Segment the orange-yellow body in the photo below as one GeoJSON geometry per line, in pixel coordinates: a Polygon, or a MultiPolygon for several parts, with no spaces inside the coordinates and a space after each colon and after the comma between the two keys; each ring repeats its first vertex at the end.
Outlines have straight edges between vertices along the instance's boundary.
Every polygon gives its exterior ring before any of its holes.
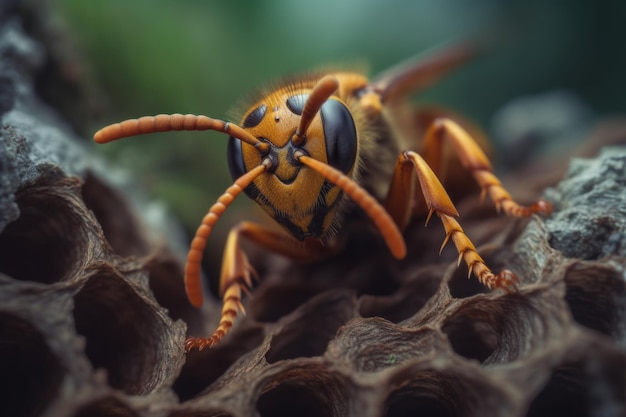
{"type": "Polygon", "coordinates": [[[239,311],[243,312],[242,293],[252,286],[252,277],[256,275],[240,243],[243,238],[273,251],[298,260],[315,260],[340,250],[341,217],[347,202],[351,201],[368,215],[397,259],[405,257],[406,249],[402,232],[411,217],[417,214],[435,214],[441,219],[445,234],[444,245],[451,240],[459,251],[459,258],[479,280],[490,288],[514,289],[518,277],[506,269],[495,275],[486,265],[456,219],[458,214],[439,178],[446,175],[449,152],[453,153],[485,194],[490,196],[497,208],[510,215],[527,216],[536,212],[549,213],[552,207],[544,200],[527,207],[521,206],[514,201],[493,173],[489,162],[471,130],[437,112],[417,114],[405,113],[404,100],[408,94],[431,84],[476,53],[473,45],[463,44],[389,70],[370,81],[360,73],[330,72],[306,76],[295,82],[290,82],[263,95],[250,106],[239,125],[196,115],[159,115],[130,120],[109,126],[96,133],[95,140],[102,143],[137,134],[174,130],[216,130],[230,135],[227,158],[234,182],[209,210],[191,243],[186,265],[185,282],[188,297],[193,306],[201,305],[200,265],[207,239],[221,215],[238,195],[244,192],[261,206],[288,233],[284,234],[247,222],[241,223],[230,232],[225,249],[220,282],[223,305],[221,320],[213,336],[187,339],[185,350],[214,346],[230,330],[239,311]],[[415,120],[427,120],[425,131],[421,136],[411,123],[415,120]]]}

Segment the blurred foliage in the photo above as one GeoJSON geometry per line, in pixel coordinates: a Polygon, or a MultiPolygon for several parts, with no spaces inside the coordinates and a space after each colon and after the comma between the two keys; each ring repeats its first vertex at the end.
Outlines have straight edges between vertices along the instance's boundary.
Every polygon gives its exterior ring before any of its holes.
{"type": "MultiPolygon", "coordinates": [[[[625,111],[623,74],[626,67],[620,26],[626,12],[623,0],[587,1],[563,1],[427,0],[417,2],[394,0],[241,1],[167,0],[53,0],[53,4],[66,18],[108,99],[106,115],[88,120],[94,131],[106,123],[151,114],[176,112],[204,114],[227,119],[235,103],[250,92],[282,76],[330,64],[368,63],[372,74],[428,48],[484,30],[506,38],[500,48],[470,64],[418,98],[432,100],[468,115],[486,126],[494,111],[516,96],[566,88],[578,94],[599,113],[625,111]]],[[[225,162],[226,136],[214,133],[171,133],[125,140],[97,148],[130,170],[154,196],[167,200],[189,229],[194,229],[205,211],[231,182],[225,162]]],[[[235,210],[222,230],[243,216],[235,210]]]]}

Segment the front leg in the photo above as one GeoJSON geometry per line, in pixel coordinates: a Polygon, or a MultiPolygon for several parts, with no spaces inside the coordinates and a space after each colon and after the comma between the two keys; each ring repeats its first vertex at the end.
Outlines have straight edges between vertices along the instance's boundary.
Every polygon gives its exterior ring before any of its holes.
{"type": "Polygon", "coordinates": [[[219,289],[223,304],[219,325],[210,337],[190,337],[185,342],[186,353],[195,348],[201,350],[207,347],[211,348],[221,340],[229,331],[239,313],[246,314],[242,302],[242,293],[248,293],[253,283],[253,278],[258,279],[257,275],[241,245],[241,239],[244,238],[273,252],[301,261],[313,261],[332,253],[335,248],[331,245],[322,245],[319,240],[307,240],[303,243],[297,241],[290,236],[250,222],[241,222],[230,231],[227,239],[223,258],[219,289]]]}
{"type": "Polygon", "coordinates": [[[454,243],[459,254],[459,263],[462,259],[467,264],[470,274],[474,273],[481,283],[490,288],[502,288],[508,291],[514,288],[518,279],[513,272],[504,269],[497,276],[490,270],[478,253],[475,247],[456,219],[458,212],[444,188],[433,171],[420,155],[412,151],[405,151],[397,160],[392,180],[385,203],[385,207],[398,225],[404,228],[408,222],[415,199],[415,192],[414,179],[416,175],[421,187],[421,194],[418,199],[425,203],[428,210],[427,223],[434,212],[441,219],[446,234],[441,250],[450,239],[454,243]]]}

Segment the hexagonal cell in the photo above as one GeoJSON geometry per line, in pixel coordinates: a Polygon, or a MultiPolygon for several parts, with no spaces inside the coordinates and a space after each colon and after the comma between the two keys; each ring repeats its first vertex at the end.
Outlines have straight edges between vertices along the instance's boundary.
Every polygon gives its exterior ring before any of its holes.
{"type": "Polygon", "coordinates": [[[285,416],[344,416],[351,415],[350,408],[350,400],[352,385],[342,377],[330,372],[322,366],[310,364],[301,364],[293,368],[285,370],[275,377],[257,401],[257,409],[260,415],[276,417],[285,416]]]}
{"type": "Polygon", "coordinates": [[[436,265],[435,267],[423,268],[418,271],[415,276],[399,287],[396,292],[391,295],[385,296],[363,295],[359,300],[359,312],[362,317],[382,317],[392,322],[397,323],[412,316],[420,310],[437,291],[440,287],[442,274],[442,268],[436,265]]]}
{"type": "Polygon", "coordinates": [[[212,348],[199,351],[194,351],[188,354],[184,365],[179,376],[174,383],[173,388],[181,401],[185,401],[196,396],[206,389],[226,373],[229,368],[243,356],[259,346],[262,342],[264,337],[263,330],[261,326],[251,324],[247,321],[242,321],[230,337],[212,348]]]}
{"type": "Polygon", "coordinates": [[[270,364],[281,360],[302,357],[310,357],[322,355],[326,349],[328,343],[335,335],[339,327],[355,316],[356,302],[354,295],[350,292],[344,291],[330,291],[316,297],[286,318],[280,331],[272,338],[271,347],[266,354],[266,359],[270,364]]]}
{"type": "Polygon", "coordinates": [[[432,393],[427,387],[420,386],[423,384],[415,383],[397,390],[389,397],[385,406],[385,411],[383,415],[386,417],[395,417],[415,415],[416,416],[424,415],[437,417],[452,416],[459,415],[461,410],[458,410],[454,404],[441,397],[441,392],[432,393]]]}
{"type": "MultiPolygon", "coordinates": [[[[441,329],[447,336],[453,349],[458,355],[484,363],[506,363],[520,358],[545,344],[549,338],[551,328],[558,329],[563,323],[556,323],[556,318],[551,318],[551,313],[538,307],[534,301],[520,294],[512,294],[495,299],[483,298],[465,302],[451,315],[442,323],[441,329]]],[[[544,302],[547,306],[549,301],[540,300],[536,303],[544,302]]]]}
{"type": "Polygon", "coordinates": [[[477,310],[465,315],[460,315],[451,319],[444,324],[442,331],[447,334],[453,349],[460,355],[467,358],[477,360],[482,363],[497,349],[501,332],[500,323],[494,323],[489,320],[484,321],[484,317],[478,317],[477,310]]]}
{"type": "Polygon", "coordinates": [[[114,190],[91,173],[87,173],[81,191],[83,200],[88,209],[92,211],[100,225],[107,240],[115,252],[124,257],[133,255],[139,256],[149,253],[150,247],[142,235],[140,223],[138,222],[134,213],[120,193],[114,190]]]}
{"type": "Polygon", "coordinates": [[[219,409],[207,410],[200,410],[192,409],[183,406],[182,409],[173,412],[167,415],[167,417],[234,417],[233,415],[225,411],[219,409]]]}
{"type": "Polygon", "coordinates": [[[68,178],[62,178],[49,184],[37,184],[24,189],[17,193],[16,199],[20,212],[20,217],[5,228],[0,235],[0,271],[16,279],[47,283],[51,283],[72,278],[83,266],[87,255],[90,238],[85,213],[75,195],[79,180],[68,178]]]}
{"type": "Polygon", "coordinates": [[[108,398],[100,399],[92,403],[82,406],[74,415],[74,417],[136,417],[139,415],[127,405],[115,398],[110,397],[108,398]]]}
{"type": "MultiPolygon", "coordinates": [[[[470,275],[466,263],[462,262],[453,272],[448,282],[449,291],[451,296],[458,299],[471,297],[478,294],[487,294],[493,291],[481,283],[474,274],[470,275]]],[[[501,251],[495,251],[483,248],[478,248],[479,252],[485,263],[493,272],[497,274],[503,269],[511,269],[511,265],[504,265],[504,256],[501,251]]]]}
{"type": "Polygon", "coordinates": [[[252,293],[248,310],[254,319],[261,322],[274,322],[287,315],[302,305],[321,291],[320,286],[291,283],[284,283],[279,285],[262,286],[257,290],[252,293]]]}
{"type": "Polygon", "coordinates": [[[423,326],[416,329],[408,329],[380,318],[357,318],[352,320],[340,329],[336,338],[331,341],[324,357],[334,363],[346,364],[356,372],[375,372],[383,369],[392,368],[413,359],[434,354],[434,352],[448,351],[448,344],[441,332],[431,327],[423,326]]]}
{"type": "Polygon", "coordinates": [[[65,371],[58,359],[53,355],[44,338],[32,324],[21,318],[5,312],[0,312],[0,376],[0,401],[3,415],[12,416],[35,416],[40,414],[57,395],[61,386],[65,371]]]}
{"type": "Polygon", "coordinates": [[[109,384],[129,394],[145,394],[159,387],[176,373],[183,360],[183,330],[167,322],[162,311],[155,304],[150,302],[131,287],[118,272],[107,266],[99,266],[86,281],[79,292],[74,296],[74,307],[73,314],[77,332],[86,338],[86,355],[95,367],[106,369],[109,384]],[[178,346],[172,346],[172,339],[181,341],[178,346]]]}
{"type": "Polygon", "coordinates": [[[603,262],[579,262],[571,266],[567,271],[564,278],[566,289],[565,299],[574,319],[581,325],[622,341],[626,333],[626,283],[621,273],[610,265],[603,262]]]}
{"type": "Polygon", "coordinates": [[[531,404],[527,415],[530,417],[550,415],[566,415],[570,417],[583,416],[588,416],[588,408],[585,390],[584,373],[581,368],[581,364],[565,364],[554,371],[550,379],[544,388],[534,400],[531,404]]]}
{"type": "Polygon", "coordinates": [[[530,404],[527,416],[532,417],[551,415],[565,415],[569,417],[598,416],[623,416],[626,411],[626,363],[623,357],[621,361],[614,362],[605,357],[601,349],[590,353],[590,357],[563,363],[555,369],[546,384],[530,404]]]}
{"type": "Polygon", "coordinates": [[[164,248],[153,252],[149,258],[145,260],[145,268],[148,272],[150,289],[159,304],[167,309],[168,315],[173,319],[183,319],[189,327],[189,333],[193,334],[202,331],[202,317],[198,310],[190,304],[187,298],[184,287],[184,269],[180,260],[171,252],[164,248]]]}
{"type": "Polygon", "coordinates": [[[424,369],[407,372],[403,370],[395,381],[391,382],[390,390],[383,406],[383,417],[393,417],[414,415],[419,416],[423,415],[440,417],[457,416],[472,416],[481,417],[514,415],[514,405],[512,399],[508,397],[506,393],[490,381],[476,369],[472,370],[462,363],[449,363],[446,370],[430,370],[424,369]]]}
{"type": "MultiPolygon", "coordinates": [[[[481,283],[474,275],[468,276],[468,268],[461,264],[453,273],[451,278],[448,283],[451,296],[455,298],[467,298],[479,294],[488,294],[491,290],[481,283]]],[[[492,263],[488,262],[487,265],[491,268],[493,268],[492,263]]],[[[497,268],[496,273],[499,271],[497,268]]]]}

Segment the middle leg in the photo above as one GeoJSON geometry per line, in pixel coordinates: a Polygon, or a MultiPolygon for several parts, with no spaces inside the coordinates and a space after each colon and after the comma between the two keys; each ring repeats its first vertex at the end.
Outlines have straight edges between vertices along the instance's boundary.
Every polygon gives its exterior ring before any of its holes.
{"type": "Polygon", "coordinates": [[[506,190],[494,173],[488,158],[470,134],[456,122],[448,118],[440,118],[433,121],[426,133],[421,154],[427,163],[440,179],[446,173],[443,148],[444,140],[448,140],[459,159],[463,167],[469,171],[481,188],[483,197],[488,194],[494,202],[497,209],[509,215],[520,217],[525,217],[535,213],[549,214],[552,210],[550,203],[540,200],[528,206],[523,206],[517,203],[506,190]]]}

